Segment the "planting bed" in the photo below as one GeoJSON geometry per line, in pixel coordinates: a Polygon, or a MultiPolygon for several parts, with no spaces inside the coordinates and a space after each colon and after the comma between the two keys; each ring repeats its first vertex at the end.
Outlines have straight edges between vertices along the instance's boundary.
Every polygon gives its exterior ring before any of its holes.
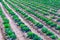
{"type": "Polygon", "coordinates": [[[60,6],[58,6],[59,2],[58,1],[52,2],[56,4],[52,5],[52,3],[50,3],[50,2],[46,0],[45,2],[48,2],[44,4],[44,1],[42,0],[37,0],[39,1],[33,0],[1,0],[0,3],[0,40],[60,40],[60,13],[59,15],[60,11],[59,12],[60,8],[59,10],[60,6]],[[42,2],[39,2],[40,1],[42,2]]]}

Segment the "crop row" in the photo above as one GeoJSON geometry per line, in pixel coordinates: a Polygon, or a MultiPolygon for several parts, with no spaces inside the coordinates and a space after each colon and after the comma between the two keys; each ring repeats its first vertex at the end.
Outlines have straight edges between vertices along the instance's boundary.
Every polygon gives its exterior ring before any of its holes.
{"type": "Polygon", "coordinates": [[[15,40],[16,39],[16,35],[15,34],[10,27],[9,21],[3,13],[1,7],[0,10],[0,15],[2,18],[4,27],[5,33],[5,35],[7,38],[8,39],[14,40],[13,39],[15,40]]]}
{"type": "MultiPolygon", "coordinates": [[[[39,14],[34,12],[34,11],[29,9],[26,7],[16,3],[18,5],[20,5],[18,6],[24,9],[31,14],[32,14],[38,18],[44,21],[46,21],[44,22],[52,27],[55,27],[56,30],[60,30],[60,26],[54,22],[49,19],[44,17],[44,16],[39,15],[39,14]]],[[[13,5],[12,4],[12,6],[13,6],[13,5]]],[[[17,8],[16,9],[17,11],[17,8]]],[[[18,11],[19,11],[19,10],[18,9],[18,11]]]]}
{"type": "MultiPolygon", "coordinates": [[[[20,15],[23,15],[25,19],[30,21],[36,26],[39,28],[42,28],[41,31],[42,29],[42,32],[47,34],[48,35],[53,39],[54,39],[53,36],[54,34],[52,32],[49,31],[51,30],[49,30],[43,26],[43,25],[32,18],[25,13],[20,10],[17,8],[16,7],[14,8],[15,7],[11,4],[14,9],[18,12],[22,14],[20,15]],[[45,31],[46,29],[48,31],[45,32],[45,31]],[[51,33],[51,36],[50,34],[51,33]],[[53,35],[52,36],[52,34],[53,34],[53,35]],[[44,30],[44,29],[45,29],[45,30],[44,30]]],[[[10,4],[10,3],[9,2],[9,4],[10,4]]],[[[54,37],[55,37],[56,36],[54,36],[54,37]]]]}
{"type": "Polygon", "coordinates": [[[29,28],[29,27],[26,26],[19,18],[7,5],[2,2],[2,3],[9,13],[15,22],[16,24],[17,22],[17,25],[22,29],[20,30],[24,33],[27,33],[27,37],[33,40],[42,40],[40,37],[32,32],[31,31],[29,28]]]}

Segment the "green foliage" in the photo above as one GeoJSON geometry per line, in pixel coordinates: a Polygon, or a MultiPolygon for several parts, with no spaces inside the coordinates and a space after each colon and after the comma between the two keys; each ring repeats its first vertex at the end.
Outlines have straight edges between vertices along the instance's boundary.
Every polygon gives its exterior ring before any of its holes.
{"type": "Polygon", "coordinates": [[[44,27],[43,27],[41,31],[44,33],[47,33],[48,29],[44,27]]]}
{"type": "Polygon", "coordinates": [[[52,35],[53,35],[53,33],[49,31],[45,34],[49,36],[52,35]]]}
{"type": "Polygon", "coordinates": [[[60,18],[59,19],[58,17],[57,22],[60,22],[60,18]]]}
{"type": "Polygon", "coordinates": [[[57,39],[60,40],[60,38],[57,39]]]}
{"type": "Polygon", "coordinates": [[[40,37],[36,36],[34,36],[33,40],[42,40],[40,37]]]}
{"type": "Polygon", "coordinates": [[[44,26],[40,23],[36,23],[35,26],[39,27],[37,28],[42,28],[44,26]]]}
{"type": "Polygon", "coordinates": [[[56,39],[57,37],[54,35],[50,36],[52,39],[56,39]]]}
{"type": "Polygon", "coordinates": [[[60,30],[60,25],[57,25],[56,29],[59,30],[60,30]]]}
{"type": "Polygon", "coordinates": [[[10,24],[4,24],[5,29],[6,28],[9,28],[10,26],[10,24]]]}
{"type": "Polygon", "coordinates": [[[9,20],[5,18],[6,19],[2,19],[4,20],[3,24],[9,23],[9,20]]]}
{"type": "Polygon", "coordinates": [[[16,39],[16,35],[14,34],[12,34],[11,33],[10,38],[15,39],[16,39]]]}
{"type": "Polygon", "coordinates": [[[0,0],[1,3],[3,1],[1,0],[0,0]]]}
{"type": "Polygon", "coordinates": [[[56,27],[57,25],[57,24],[51,21],[48,21],[47,24],[48,24],[52,27],[56,27]]]}
{"type": "Polygon", "coordinates": [[[31,32],[28,32],[27,34],[28,36],[27,37],[33,40],[44,40],[42,39],[38,36],[35,34],[31,32]]]}
{"type": "Polygon", "coordinates": [[[35,38],[33,37],[36,36],[34,33],[30,32],[27,33],[28,36],[27,37],[31,39],[35,38]]]}
{"type": "Polygon", "coordinates": [[[21,29],[24,33],[25,32],[31,31],[26,25],[22,24],[20,24],[21,29]]]}

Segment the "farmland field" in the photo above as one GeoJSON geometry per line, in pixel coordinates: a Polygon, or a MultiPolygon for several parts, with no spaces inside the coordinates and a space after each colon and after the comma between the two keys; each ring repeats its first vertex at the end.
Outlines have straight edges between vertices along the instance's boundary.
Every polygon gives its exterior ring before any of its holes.
{"type": "Polygon", "coordinates": [[[0,0],[0,40],[60,40],[60,0],[0,0]]]}

